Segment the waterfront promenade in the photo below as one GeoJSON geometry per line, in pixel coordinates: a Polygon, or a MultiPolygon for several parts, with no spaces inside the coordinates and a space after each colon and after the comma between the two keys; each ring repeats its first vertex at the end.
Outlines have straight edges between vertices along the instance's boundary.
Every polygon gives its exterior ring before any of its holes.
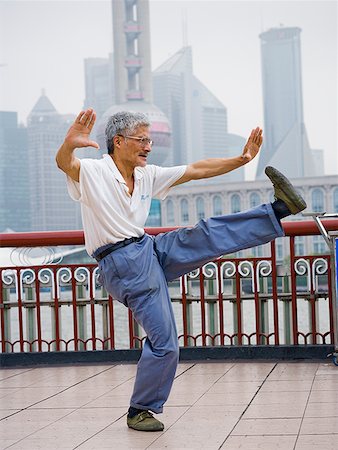
{"type": "Polygon", "coordinates": [[[127,428],[125,416],[136,370],[136,364],[75,365],[6,369],[0,369],[0,449],[64,449],[110,449],[114,450],[131,449],[225,449],[230,450],[279,449],[288,450],[337,449],[338,435],[338,368],[329,360],[317,362],[313,361],[277,362],[213,362],[180,362],[172,392],[164,413],[158,417],[166,423],[164,433],[141,433],[127,428]]]}

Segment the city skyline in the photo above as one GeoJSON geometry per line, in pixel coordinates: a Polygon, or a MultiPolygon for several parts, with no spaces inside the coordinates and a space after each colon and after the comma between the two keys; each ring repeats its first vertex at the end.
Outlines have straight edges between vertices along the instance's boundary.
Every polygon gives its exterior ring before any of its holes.
{"type": "MultiPolygon", "coordinates": [[[[336,126],[337,121],[336,102],[336,2],[280,2],[240,2],[220,1],[206,2],[184,2],[150,1],[152,57],[152,70],[156,68],[183,45],[183,34],[187,43],[193,47],[195,74],[227,106],[229,121],[229,131],[247,136],[252,126],[263,125],[262,87],[259,33],[282,23],[286,26],[297,26],[301,27],[303,92],[304,102],[304,120],[307,127],[311,147],[324,149],[325,167],[327,173],[337,173],[336,149],[337,145],[336,126]],[[187,32],[182,32],[183,17],[187,23],[187,32]]],[[[79,2],[62,2],[16,2],[0,1],[0,13],[3,20],[0,33],[1,41],[10,44],[0,50],[0,64],[8,64],[0,67],[0,110],[18,111],[20,121],[25,121],[43,87],[59,113],[75,113],[82,107],[84,99],[84,59],[91,57],[107,57],[112,48],[112,27],[110,1],[82,2],[85,6],[80,8],[79,2]],[[23,35],[31,51],[24,54],[18,49],[23,35]],[[62,23],[62,35],[51,37],[58,23],[62,23]]]]}

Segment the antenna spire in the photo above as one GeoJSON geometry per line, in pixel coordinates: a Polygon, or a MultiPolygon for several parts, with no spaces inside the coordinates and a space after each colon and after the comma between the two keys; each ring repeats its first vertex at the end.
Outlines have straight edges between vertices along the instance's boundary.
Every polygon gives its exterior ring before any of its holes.
{"type": "Polygon", "coordinates": [[[187,47],[188,45],[188,32],[187,9],[183,9],[182,12],[182,33],[183,47],[187,47]]]}

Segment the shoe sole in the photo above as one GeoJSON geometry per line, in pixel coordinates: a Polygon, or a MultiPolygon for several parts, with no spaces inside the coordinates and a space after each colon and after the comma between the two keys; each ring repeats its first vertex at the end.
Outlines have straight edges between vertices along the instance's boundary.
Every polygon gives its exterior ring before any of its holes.
{"type": "Polygon", "coordinates": [[[160,429],[161,428],[155,429],[147,429],[137,428],[128,424],[127,423],[128,427],[128,428],[133,429],[137,431],[152,432],[159,432],[164,430],[164,427],[160,429]]]}
{"type": "Polygon", "coordinates": [[[265,169],[265,173],[271,181],[275,188],[280,191],[282,195],[276,197],[285,203],[290,210],[292,214],[296,214],[304,210],[307,206],[305,201],[300,194],[298,194],[295,188],[285,176],[273,167],[267,166],[265,169]]]}

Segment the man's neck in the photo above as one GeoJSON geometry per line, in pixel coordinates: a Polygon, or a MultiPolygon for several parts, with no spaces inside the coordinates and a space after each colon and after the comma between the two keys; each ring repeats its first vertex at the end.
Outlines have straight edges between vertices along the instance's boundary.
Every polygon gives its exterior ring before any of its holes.
{"type": "Polygon", "coordinates": [[[122,161],[112,155],[110,155],[112,158],[116,166],[126,182],[131,181],[133,180],[134,176],[134,167],[130,166],[129,166],[122,161]]]}

